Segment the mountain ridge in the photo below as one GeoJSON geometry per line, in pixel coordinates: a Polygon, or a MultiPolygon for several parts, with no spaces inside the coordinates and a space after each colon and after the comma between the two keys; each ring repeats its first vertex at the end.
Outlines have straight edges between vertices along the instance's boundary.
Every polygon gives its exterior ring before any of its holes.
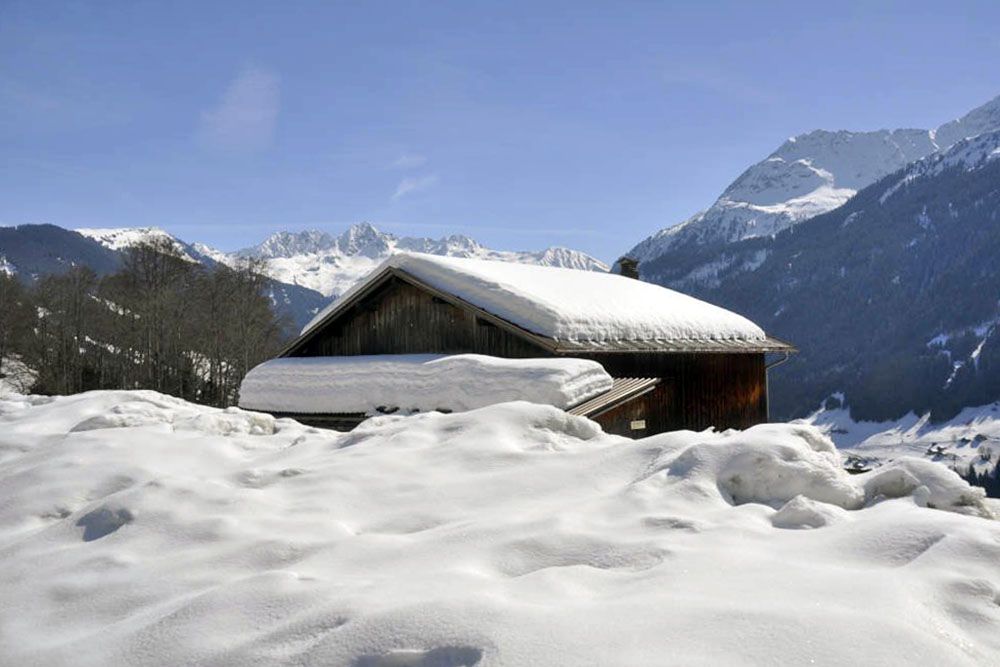
{"type": "Polygon", "coordinates": [[[456,257],[469,257],[589,270],[608,271],[607,265],[583,252],[561,247],[552,247],[539,251],[511,251],[491,249],[464,235],[452,235],[440,238],[398,236],[379,230],[368,222],[353,224],[337,236],[321,230],[307,230],[298,232],[278,231],[259,244],[223,255],[219,260],[225,262],[250,257],[266,260],[269,275],[281,281],[304,286],[334,299],[395,252],[406,251],[456,257]]]}
{"type": "Polygon", "coordinates": [[[32,275],[64,270],[74,264],[94,265],[99,274],[110,273],[119,267],[124,251],[141,242],[168,242],[183,259],[211,267],[220,264],[233,266],[248,258],[263,260],[266,274],[273,280],[270,296],[278,310],[287,314],[299,328],[331,299],[338,296],[396,251],[409,251],[459,257],[470,257],[590,270],[607,271],[608,265],[582,252],[554,246],[540,251],[515,251],[493,250],[464,235],[453,235],[436,239],[421,237],[401,237],[380,231],[369,223],[357,223],[335,236],[323,230],[279,231],[258,244],[232,252],[225,252],[199,242],[189,243],[158,227],[102,228],[82,228],[74,231],[51,225],[29,233],[26,225],[23,232],[8,231],[6,241],[0,245],[0,271],[19,273],[18,263],[30,265],[32,275]],[[46,242],[32,241],[28,237],[44,233],[52,237],[46,242]],[[64,248],[65,258],[52,257],[51,247],[64,248]]]}
{"type": "MultiPolygon", "coordinates": [[[[692,245],[736,242],[749,238],[772,235],[794,225],[843,205],[859,190],[915,161],[942,150],[965,138],[1000,128],[1000,100],[1000,95],[960,117],[931,130],[915,129],[878,130],[865,132],[816,130],[789,138],[763,160],[747,168],[723,192],[709,208],[676,225],[662,229],[636,244],[628,254],[646,263],[663,255],[687,252],[692,245]]],[[[659,283],[660,277],[647,271],[642,276],[659,283]]],[[[698,279],[697,275],[678,284],[664,284],[681,287],[698,279]]]]}
{"type": "Polygon", "coordinates": [[[735,310],[798,346],[801,353],[772,372],[772,405],[775,418],[805,417],[833,395],[841,395],[854,420],[881,421],[897,419],[912,410],[916,415],[930,413],[933,422],[952,418],[961,408],[992,403],[1000,398],[1000,269],[994,260],[1000,253],[1000,136],[999,130],[965,139],[945,151],[925,157],[863,189],[842,206],[769,236],[688,247],[684,265],[668,255],[653,260],[648,270],[672,283],[715,261],[717,269],[711,280],[688,283],[690,294],[735,310]]]}

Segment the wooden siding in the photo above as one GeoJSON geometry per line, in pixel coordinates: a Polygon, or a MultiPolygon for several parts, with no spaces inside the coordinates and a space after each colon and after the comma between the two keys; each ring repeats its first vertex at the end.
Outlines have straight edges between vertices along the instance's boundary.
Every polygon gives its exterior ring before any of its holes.
{"type": "Polygon", "coordinates": [[[575,356],[596,360],[614,377],[660,377],[664,380],[656,389],[645,397],[651,417],[649,431],[655,433],[682,428],[700,430],[713,426],[717,428],[743,428],[767,421],[767,386],[764,354],[676,353],[663,354],[647,353],[635,354],[617,353],[575,356]]]}
{"type": "Polygon", "coordinates": [[[655,408],[656,404],[654,398],[655,390],[635,398],[592,418],[599,424],[606,433],[634,438],[640,438],[663,431],[654,430],[657,424],[655,408]],[[639,429],[633,429],[632,425],[636,422],[644,422],[646,427],[639,429]]]}
{"type": "Polygon", "coordinates": [[[298,349],[291,356],[328,356],[427,353],[476,353],[504,357],[531,357],[550,356],[544,349],[469,312],[397,278],[391,278],[380,288],[335,321],[330,323],[298,349]]]}

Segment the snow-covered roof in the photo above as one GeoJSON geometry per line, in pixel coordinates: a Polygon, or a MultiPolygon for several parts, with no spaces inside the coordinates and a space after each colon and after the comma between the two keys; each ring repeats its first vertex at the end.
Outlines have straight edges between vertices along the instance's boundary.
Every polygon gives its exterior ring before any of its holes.
{"type": "Polygon", "coordinates": [[[390,257],[370,274],[322,311],[301,331],[304,335],[347,304],[371,282],[390,269],[397,269],[440,291],[453,295],[489,313],[536,334],[560,341],[742,341],[765,342],[768,338],[762,329],[742,316],[684,294],[656,285],[608,273],[401,252],[390,257]]]}
{"type": "Polygon", "coordinates": [[[356,413],[373,414],[388,410],[402,414],[436,410],[463,411],[503,402],[521,400],[550,405],[565,409],[609,390],[614,382],[601,365],[593,361],[570,358],[510,359],[471,354],[455,355],[388,355],[278,358],[260,364],[247,374],[240,388],[240,406],[246,409],[305,414],[332,413],[356,413]]]}

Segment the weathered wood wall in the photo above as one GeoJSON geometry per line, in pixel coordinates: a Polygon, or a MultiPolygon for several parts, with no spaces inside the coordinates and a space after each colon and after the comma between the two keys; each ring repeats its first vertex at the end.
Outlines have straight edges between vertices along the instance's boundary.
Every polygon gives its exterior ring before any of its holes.
{"type": "Polygon", "coordinates": [[[652,392],[644,397],[650,413],[649,433],[654,433],[681,428],[700,430],[713,426],[720,428],[743,428],[767,421],[767,385],[764,353],[610,353],[604,354],[576,355],[600,362],[613,377],[659,377],[664,381],[652,392]]]}
{"type": "Polygon", "coordinates": [[[658,402],[652,395],[662,388],[653,391],[616,407],[592,418],[599,423],[604,431],[608,433],[634,438],[640,438],[670,429],[663,428],[662,420],[657,419],[657,408],[658,402]],[[633,429],[632,424],[645,421],[645,427],[640,429],[633,429]],[[660,429],[656,430],[658,425],[660,429]]]}
{"type": "MultiPolygon", "coordinates": [[[[658,377],[664,379],[655,390],[599,418],[607,431],[624,435],[645,435],[684,428],[698,430],[713,426],[717,428],[744,428],[767,420],[767,387],[764,355],[760,353],[574,353],[573,356],[598,360],[613,377],[658,377]],[[643,434],[630,433],[629,422],[646,419],[647,427],[643,434]]],[[[294,356],[326,356],[427,353],[476,353],[504,357],[537,357],[552,356],[549,351],[397,278],[393,278],[294,352],[294,356]]]]}
{"type": "Polygon", "coordinates": [[[546,356],[545,351],[530,342],[479,318],[475,314],[455,306],[397,278],[392,278],[353,309],[325,328],[295,352],[293,356],[326,356],[427,353],[476,353],[504,357],[531,357],[546,356]]]}

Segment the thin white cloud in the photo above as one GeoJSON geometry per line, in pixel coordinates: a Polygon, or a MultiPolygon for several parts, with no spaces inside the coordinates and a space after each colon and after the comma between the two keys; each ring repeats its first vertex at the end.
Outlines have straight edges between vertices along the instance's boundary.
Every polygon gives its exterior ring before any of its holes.
{"type": "Polygon", "coordinates": [[[403,178],[398,185],[392,197],[393,200],[412,194],[426,190],[435,185],[439,180],[437,174],[431,174],[422,176],[403,178]]]}
{"type": "Polygon", "coordinates": [[[257,67],[249,67],[240,72],[224,91],[217,105],[201,113],[199,134],[204,143],[214,148],[230,151],[245,152],[261,150],[268,147],[272,142],[275,128],[280,109],[280,80],[277,74],[271,70],[257,67]]]}
{"type": "Polygon", "coordinates": [[[403,154],[393,162],[391,166],[398,169],[411,169],[419,167],[423,165],[427,162],[427,158],[418,154],[403,154]]]}

